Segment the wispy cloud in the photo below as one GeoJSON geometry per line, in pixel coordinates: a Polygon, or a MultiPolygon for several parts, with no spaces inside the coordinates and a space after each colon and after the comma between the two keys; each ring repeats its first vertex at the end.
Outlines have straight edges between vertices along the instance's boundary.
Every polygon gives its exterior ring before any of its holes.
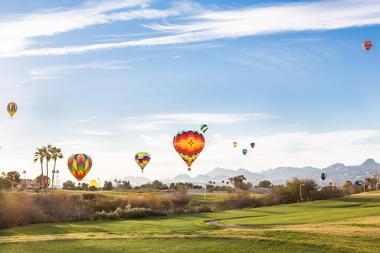
{"type": "Polygon", "coordinates": [[[179,15],[184,11],[188,11],[188,7],[183,5],[161,10],[149,8],[149,4],[151,0],[104,0],[100,1],[91,1],[72,9],[55,9],[26,14],[11,15],[3,18],[0,22],[0,54],[5,55],[15,55],[36,43],[33,39],[39,37],[53,36],[58,34],[80,29],[84,29],[95,25],[112,23],[118,21],[126,21],[136,19],[153,19],[162,18],[179,15]]]}
{"type": "MultiPolygon", "coordinates": [[[[256,6],[234,10],[222,10],[214,11],[197,8],[198,14],[181,16],[177,20],[173,20],[168,24],[146,24],[145,26],[157,32],[164,33],[173,33],[168,35],[111,43],[99,43],[76,46],[69,46],[53,48],[43,48],[25,49],[25,45],[16,45],[19,41],[10,48],[4,47],[2,56],[27,56],[62,55],[87,52],[106,49],[143,46],[168,45],[206,41],[229,38],[287,32],[340,29],[345,28],[380,24],[380,2],[376,0],[351,0],[345,1],[334,0],[330,1],[307,2],[286,4],[276,4],[264,6],[256,6]]],[[[127,13],[105,14],[103,9],[114,9],[123,7],[114,3],[102,8],[91,8],[85,12],[84,18],[77,13],[82,13],[83,9],[74,11],[78,16],[77,20],[64,12],[62,19],[66,25],[59,26],[60,28],[51,28],[57,21],[50,15],[52,21],[46,32],[42,32],[44,25],[37,31],[23,37],[28,38],[44,35],[48,36],[57,33],[85,27],[91,25],[110,22],[117,20],[127,20],[137,18],[156,18],[162,16],[174,16],[182,14],[179,7],[163,10],[144,9],[127,13]],[[66,19],[79,24],[74,25],[66,19]],[[152,14],[157,11],[156,16],[152,14]]],[[[12,25],[8,27],[8,22],[0,26],[0,32],[2,27],[6,28],[4,35],[15,34],[10,32],[21,24],[12,25]]],[[[41,15],[33,16],[37,21],[30,24],[34,27],[40,24],[41,20],[46,20],[41,15]]],[[[22,29],[16,29],[17,34],[23,34],[24,29],[33,30],[22,22],[22,29]]],[[[145,1],[123,1],[124,4],[129,6],[139,4],[145,1]]],[[[191,5],[185,11],[194,10],[191,5]]],[[[24,43],[25,39],[20,41],[24,43]]]]}
{"type": "Polygon", "coordinates": [[[27,79],[32,81],[41,80],[48,80],[55,79],[65,74],[73,73],[74,72],[84,70],[121,70],[130,68],[128,61],[118,60],[120,61],[112,61],[94,62],[82,64],[64,65],[52,66],[48,67],[31,69],[28,73],[29,78],[27,79]]]}
{"type": "Polygon", "coordinates": [[[81,134],[85,135],[102,136],[113,136],[120,135],[120,133],[112,131],[105,131],[89,130],[79,130],[78,133],[81,134]]]}
{"type": "Polygon", "coordinates": [[[206,122],[209,124],[232,124],[252,121],[259,120],[271,119],[273,117],[271,115],[263,114],[237,114],[215,113],[174,113],[172,114],[161,114],[149,115],[145,117],[141,117],[125,118],[128,123],[125,124],[125,129],[143,129],[147,130],[152,129],[161,129],[169,125],[198,125],[202,124],[206,122]]]}

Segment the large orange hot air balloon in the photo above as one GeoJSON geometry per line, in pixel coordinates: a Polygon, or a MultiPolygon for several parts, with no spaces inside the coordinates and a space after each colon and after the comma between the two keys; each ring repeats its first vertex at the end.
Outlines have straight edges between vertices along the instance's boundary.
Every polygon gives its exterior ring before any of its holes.
{"type": "Polygon", "coordinates": [[[203,149],[205,145],[205,140],[204,136],[200,133],[195,131],[180,131],[173,139],[173,144],[175,149],[188,166],[188,169],[190,172],[192,163],[194,162],[199,155],[203,149]]]}
{"type": "Polygon", "coordinates": [[[92,161],[91,157],[85,154],[72,154],[68,159],[68,167],[72,175],[79,181],[80,181],[87,175],[90,170],[92,166],[92,161]]]}

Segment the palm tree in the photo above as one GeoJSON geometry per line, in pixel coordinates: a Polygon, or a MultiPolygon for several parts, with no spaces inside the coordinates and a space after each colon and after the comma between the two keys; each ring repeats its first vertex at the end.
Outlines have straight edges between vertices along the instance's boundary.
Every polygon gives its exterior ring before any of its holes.
{"type": "Polygon", "coordinates": [[[45,158],[45,152],[43,148],[37,148],[37,150],[34,154],[34,162],[40,161],[41,168],[40,185],[41,187],[43,183],[43,162],[45,158]]]}
{"type": "MultiPolygon", "coordinates": [[[[43,149],[45,154],[46,166],[46,172],[47,180],[49,181],[49,166],[48,168],[49,163],[52,158],[51,151],[52,147],[53,146],[49,144],[49,145],[46,146],[48,147],[43,147],[43,149]]],[[[49,186],[48,184],[47,187],[49,186]]],[[[49,182],[47,183],[49,184],[49,182]]]]}
{"type": "Polygon", "coordinates": [[[55,175],[57,171],[55,168],[56,168],[56,165],[57,159],[62,159],[63,157],[63,155],[61,149],[56,147],[52,147],[50,151],[51,155],[52,160],[53,158],[54,163],[52,173],[52,185],[54,189],[54,187],[55,175]]]}

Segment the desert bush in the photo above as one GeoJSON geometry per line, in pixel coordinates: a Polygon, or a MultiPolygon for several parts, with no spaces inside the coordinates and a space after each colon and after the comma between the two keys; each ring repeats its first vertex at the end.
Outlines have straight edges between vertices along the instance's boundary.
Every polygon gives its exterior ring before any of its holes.
{"type": "Polygon", "coordinates": [[[91,214],[90,210],[83,199],[81,195],[68,194],[60,192],[53,192],[51,193],[45,193],[39,194],[34,196],[34,202],[50,220],[57,222],[77,221],[89,219],[91,214]]]}
{"type": "Polygon", "coordinates": [[[315,199],[319,200],[323,200],[328,199],[341,197],[345,195],[345,194],[342,190],[335,187],[329,186],[325,187],[324,187],[318,191],[315,195],[315,199]]]}
{"type": "Polygon", "coordinates": [[[108,213],[104,211],[100,212],[96,212],[94,216],[94,219],[98,220],[99,219],[110,219],[114,220],[119,219],[142,218],[153,216],[163,216],[167,215],[167,213],[163,211],[148,209],[150,208],[133,208],[129,205],[128,205],[124,208],[118,207],[117,209],[112,212],[108,212],[108,213]]]}
{"type": "Polygon", "coordinates": [[[223,210],[234,209],[250,207],[256,207],[263,206],[263,200],[255,197],[250,194],[251,193],[245,192],[243,192],[236,195],[230,197],[218,202],[216,206],[218,209],[223,210]]]}
{"type": "Polygon", "coordinates": [[[11,227],[48,221],[48,218],[43,212],[33,201],[31,194],[2,193],[1,192],[0,199],[0,228],[7,228],[11,227]]]}

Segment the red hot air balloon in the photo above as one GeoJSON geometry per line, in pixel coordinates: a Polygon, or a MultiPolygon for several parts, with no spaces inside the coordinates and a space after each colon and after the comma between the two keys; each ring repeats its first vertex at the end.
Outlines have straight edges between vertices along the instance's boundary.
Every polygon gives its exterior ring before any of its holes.
{"type": "Polygon", "coordinates": [[[205,145],[205,140],[204,136],[200,133],[195,131],[180,131],[173,139],[173,144],[175,149],[180,156],[185,162],[188,166],[188,169],[190,172],[192,163],[193,163],[202,151],[205,145]]]}
{"type": "Polygon", "coordinates": [[[367,52],[371,49],[373,45],[371,41],[369,40],[365,41],[364,41],[362,45],[363,49],[367,52]]]}

